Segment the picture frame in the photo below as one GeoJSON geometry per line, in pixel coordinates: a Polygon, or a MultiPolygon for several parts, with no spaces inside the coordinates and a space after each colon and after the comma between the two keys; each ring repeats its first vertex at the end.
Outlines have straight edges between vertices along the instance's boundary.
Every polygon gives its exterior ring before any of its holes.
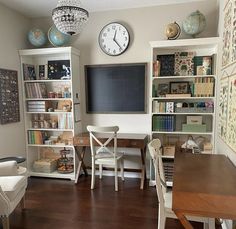
{"type": "Polygon", "coordinates": [[[183,82],[170,82],[170,94],[188,94],[189,92],[189,82],[185,81],[183,82]]]}
{"type": "Polygon", "coordinates": [[[169,91],[169,84],[165,83],[160,83],[162,84],[158,84],[157,87],[157,97],[165,97],[167,93],[168,95],[169,91]]]}
{"type": "Polygon", "coordinates": [[[36,75],[35,66],[31,64],[25,64],[24,62],[23,67],[23,72],[24,80],[36,80],[36,75]]]}
{"type": "Polygon", "coordinates": [[[62,79],[69,80],[71,79],[71,77],[70,60],[55,60],[51,61],[48,61],[48,79],[50,79],[54,80],[59,79],[64,80],[62,79]]]}
{"type": "Polygon", "coordinates": [[[37,75],[39,80],[43,80],[47,79],[47,65],[45,65],[41,64],[43,65],[38,65],[37,73],[39,73],[37,75]]]}

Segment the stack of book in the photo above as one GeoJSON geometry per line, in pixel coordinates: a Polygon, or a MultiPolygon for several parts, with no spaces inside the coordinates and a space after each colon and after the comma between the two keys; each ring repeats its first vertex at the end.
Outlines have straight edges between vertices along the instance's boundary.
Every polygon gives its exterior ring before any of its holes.
{"type": "Polygon", "coordinates": [[[153,118],[153,131],[165,131],[170,132],[174,131],[175,127],[174,129],[174,117],[173,115],[161,116],[154,115],[153,118]]]}
{"type": "Polygon", "coordinates": [[[28,101],[27,104],[27,111],[30,112],[47,112],[47,111],[50,106],[50,101],[28,101]]]}
{"type": "Polygon", "coordinates": [[[164,113],[173,113],[174,111],[174,102],[159,102],[155,100],[154,102],[153,100],[153,113],[159,113],[157,112],[164,113]]]}
{"type": "Polygon", "coordinates": [[[163,162],[164,172],[165,178],[167,182],[171,182],[173,181],[174,165],[174,161],[173,159],[163,158],[163,162]]]}
{"type": "Polygon", "coordinates": [[[42,82],[38,83],[26,83],[25,87],[26,93],[26,98],[47,98],[47,91],[46,84],[42,82]]]}

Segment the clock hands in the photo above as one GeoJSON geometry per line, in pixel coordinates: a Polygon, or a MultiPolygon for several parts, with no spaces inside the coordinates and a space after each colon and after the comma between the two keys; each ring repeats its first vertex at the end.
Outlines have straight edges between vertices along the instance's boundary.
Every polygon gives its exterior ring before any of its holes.
{"type": "Polygon", "coordinates": [[[114,34],[113,41],[118,45],[121,50],[122,50],[122,47],[121,46],[117,41],[116,39],[117,29],[114,34]]]}

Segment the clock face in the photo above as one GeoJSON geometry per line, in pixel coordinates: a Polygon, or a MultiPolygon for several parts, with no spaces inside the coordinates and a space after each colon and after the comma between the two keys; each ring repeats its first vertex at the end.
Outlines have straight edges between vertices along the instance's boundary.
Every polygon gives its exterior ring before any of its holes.
{"type": "Polygon", "coordinates": [[[116,56],[121,54],[122,53],[128,48],[129,42],[130,39],[128,30],[122,25],[119,23],[111,23],[107,25],[101,30],[101,31],[99,35],[99,44],[102,50],[107,54],[112,56],[116,56]]]}

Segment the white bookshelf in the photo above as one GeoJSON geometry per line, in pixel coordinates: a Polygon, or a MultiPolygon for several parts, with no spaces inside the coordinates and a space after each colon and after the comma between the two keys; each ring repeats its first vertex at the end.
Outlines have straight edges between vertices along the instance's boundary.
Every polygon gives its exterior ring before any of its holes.
{"type": "Polygon", "coordinates": [[[35,176],[55,178],[59,178],[75,180],[77,164],[74,147],[72,142],[73,136],[81,132],[82,128],[80,96],[79,58],[80,54],[78,50],[72,47],[60,47],[56,48],[28,49],[19,51],[21,61],[22,73],[21,71],[23,86],[24,118],[25,120],[25,135],[27,155],[27,165],[30,176],[35,176]],[[56,171],[49,173],[36,172],[33,168],[34,161],[45,157],[45,151],[49,151],[53,153],[56,158],[60,158],[60,150],[65,149],[71,150],[69,156],[73,158],[74,171],[71,173],[63,174],[56,171]],[[70,66],[70,78],[65,79],[57,78],[47,78],[48,72],[48,61],[60,61],[62,60],[69,60],[70,66]],[[32,90],[29,85],[33,83],[36,84],[44,84],[48,92],[59,93],[60,89],[62,93],[62,97],[53,98],[48,95],[43,97],[41,96],[29,96],[29,88],[32,90]],[[40,108],[31,109],[30,111],[28,102],[45,101],[45,103],[50,103],[52,110],[45,108],[44,112],[40,108]],[[36,75],[36,79],[28,79],[25,75],[25,69],[23,68],[23,64],[31,65],[35,66],[36,75]],[[52,121],[58,122],[56,127],[40,126],[34,126],[33,122],[40,122],[49,122],[48,126],[52,121]],[[69,136],[68,139],[66,137],[56,144],[52,140],[52,144],[47,144],[46,140],[50,140],[50,136],[55,138],[59,136],[65,136],[69,136]],[[45,78],[40,78],[37,71],[39,65],[45,65],[45,78]],[[70,110],[62,110],[57,108],[59,103],[64,104],[62,103],[70,104],[70,110]],[[46,135],[45,139],[41,139],[40,144],[36,144],[35,141],[36,136],[35,132],[40,132],[40,136],[46,135]],[[65,97],[63,93],[63,87],[65,90],[65,86],[71,95],[69,97],[65,97]],[[34,120],[37,116],[39,119],[34,120]]]}
{"type": "MultiPolygon", "coordinates": [[[[173,40],[151,41],[150,44],[151,49],[150,68],[150,81],[149,110],[151,127],[150,128],[150,133],[151,139],[159,138],[164,145],[169,137],[171,144],[176,138],[176,141],[185,142],[191,134],[192,138],[202,137],[211,143],[213,147],[212,153],[214,152],[215,144],[215,110],[217,105],[216,100],[216,91],[218,78],[217,67],[217,60],[219,37],[213,37],[211,38],[202,38],[178,40],[173,40]],[[177,76],[173,75],[167,76],[154,76],[153,67],[153,62],[157,60],[157,55],[173,54],[176,52],[190,52],[195,51],[197,56],[212,56],[213,60],[212,67],[212,71],[211,75],[203,75],[177,76]],[[195,79],[203,79],[203,83],[208,78],[213,79],[214,85],[214,91],[213,96],[200,96],[194,97],[195,95],[191,93],[191,97],[186,96],[166,97],[160,97],[153,92],[153,89],[160,84],[169,84],[173,82],[189,82],[189,86],[195,83],[195,79]],[[198,103],[202,102],[204,103],[211,102],[214,106],[214,110],[201,112],[200,110],[196,112],[192,111],[187,112],[183,110],[179,112],[175,110],[171,113],[154,109],[153,104],[154,100],[157,104],[169,102],[174,102],[175,107],[177,103],[198,103]],[[207,130],[203,132],[189,131],[190,132],[182,131],[182,124],[186,123],[187,116],[202,116],[203,123],[206,124],[207,130]],[[168,116],[173,116],[174,120],[174,127],[173,131],[157,130],[153,127],[153,117],[159,116],[163,117],[168,116]]],[[[154,171],[152,163],[150,163],[150,184],[154,184],[154,171]]],[[[174,159],[174,157],[163,156],[163,158],[174,159]]],[[[172,185],[172,182],[168,183],[172,185]]]]}

